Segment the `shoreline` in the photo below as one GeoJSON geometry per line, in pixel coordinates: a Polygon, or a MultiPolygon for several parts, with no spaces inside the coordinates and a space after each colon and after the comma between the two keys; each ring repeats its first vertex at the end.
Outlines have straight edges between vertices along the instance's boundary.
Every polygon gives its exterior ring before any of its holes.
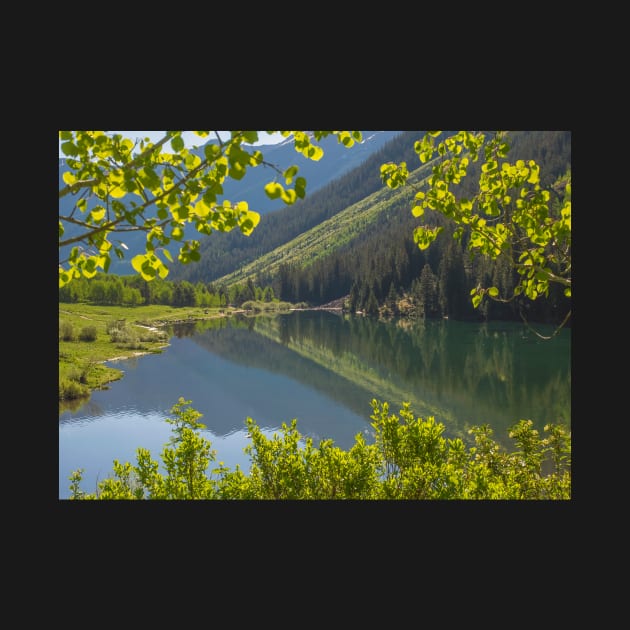
{"type": "MultiPolygon", "coordinates": [[[[110,384],[124,377],[125,371],[111,364],[152,354],[159,354],[166,348],[170,346],[169,342],[160,341],[160,345],[148,350],[134,350],[96,361],[94,363],[103,366],[106,372],[101,374],[98,384],[89,388],[89,392],[84,396],[69,399],[59,398],[59,404],[65,406],[74,403],[84,404],[89,401],[92,392],[105,390],[109,388],[110,384]]],[[[260,315],[260,312],[238,308],[211,314],[198,314],[175,320],[145,319],[143,323],[136,321],[132,325],[156,332],[168,326],[180,324],[188,324],[201,321],[230,317],[234,315],[260,315]]],[[[306,308],[291,308],[281,311],[275,311],[275,313],[288,313],[296,311],[319,311],[342,312],[343,308],[334,302],[322,306],[306,308]]],[[[93,318],[80,314],[80,318],[89,321],[93,318]]],[[[71,315],[71,311],[60,308],[60,312],[71,315]]]]}

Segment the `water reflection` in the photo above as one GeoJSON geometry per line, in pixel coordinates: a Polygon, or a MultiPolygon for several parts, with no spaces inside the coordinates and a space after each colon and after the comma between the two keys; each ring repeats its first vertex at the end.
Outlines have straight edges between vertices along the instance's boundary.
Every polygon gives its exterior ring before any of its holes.
{"type": "MultiPolygon", "coordinates": [[[[258,334],[278,343],[265,349],[265,361],[274,363],[269,355],[279,352],[281,347],[323,368],[326,374],[322,388],[344,406],[359,409],[362,402],[374,397],[389,401],[394,408],[408,400],[417,416],[433,415],[447,426],[447,433],[468,439],[467,429],[472,425],[491,424],[498,439],[507,443],[508,428],[522,418],[531,419],[540,431],[549,422],[570,424],[570,331],[566,330],[550,341],[542,341],[520,324],[501,322],[474,324],[444,320],[389,323],[371,319],[322,313],[303,312],[275,318],[257,318],[255,329],[258,334]],[[344,383],[341,387],[330,386],[331,378],[344,383]]],[[[245,362],[258,361],[258,352],[248,356],[243,352],[243,346],[221,335],[221,342],[211,342],[209,334],[195,339],[232,360],[245,362]]],[[[316,387],[315,372],[302,362],[290,368],[295,377],[316,387]]],[[[277,361],[279,367],[287,364],[283,361],[277,361]]]]}
{"type": "Polygon", "coordinates": [[[502,323],[470,324],[451,321],[385,322],[324,312],[296,312],[277,316],[234,317],[172,325],[170,346],[162,352],[114,363],[124,374],[122,379],[111,383],[108,390],[95,392],[80,408],[60,411],[60,496],[67,487],[68,472],[85,465],[103,468],[115,458],[133,462],[136,447],[147,447],[156,459],[170,434],[170,426],[164,420],[179,397],[192,401],[220,458],[228,465],[248,465],[241,449],[246,446],[245,419],[251,416],[268,435],[296,417],[300,433],[314,439],[332,438],[343,450],[351,447],[358,432],[370,440],[371,399],[388,400],[394,413],[405,400],[419,417],[433,416],[445,425],[447,438],[458,436],[468,441],[469,425],[490,424],[499,441],[512,448],[506,431],[521,418],[531,419],[540,433],[547,422],[570,422],[571,407],[570,330],[544,343],[520,325],[502,323]]]}

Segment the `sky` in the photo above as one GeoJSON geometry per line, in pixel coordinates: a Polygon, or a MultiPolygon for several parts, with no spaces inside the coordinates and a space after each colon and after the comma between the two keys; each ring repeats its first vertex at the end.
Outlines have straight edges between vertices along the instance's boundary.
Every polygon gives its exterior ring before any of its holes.
{"type": "MultiPolygon", "coordinates": [[[[160,140],[164,135],[164,131],[112,131],[108,133],[114,134],[116,133],[132,139],[149,137],[152,142],[160,140]]],[[[194,146],[199,146],[205,144],[213,135],[202,138],[190,131],[184,131],[182,137],[184,140],[186,147],[190,148],[194,146]]],[[[285,139],[279,133],[270,135],[263,131],[259,131],[259,142],[254,146],[275,144],[285,139]]],[[[219,131],[221,138],[225,139],[229,138],[229,131],[219,131]]],[[[61,151],[59,147],[59,157],[66,157],[61,151]]],[[[61,141],[59,141],[59,146],[61,145],[61,141]]]]}
{"type": "MultiPolygon", "coordinates": [[[[110,133],[120,133],[126,137],[135,138],[143,138],[148,136],[152,142],[155,142],[163,137],[165,131],[113,131],[110,133]]],[[[182,136],[187,146],[199,145],[203,144],[213,137],[211,133],[210,137],[201,138],[191,131],[184,131],[182,136]]],[[[276,134],[270,135],[263,131],[259,131],[259,142],[255,145],[270,144],[274,144],[284,139],[280,134],[276,134]]],[[[229,131],[218,131],[223,140],[229,138],[229,131]]]]}

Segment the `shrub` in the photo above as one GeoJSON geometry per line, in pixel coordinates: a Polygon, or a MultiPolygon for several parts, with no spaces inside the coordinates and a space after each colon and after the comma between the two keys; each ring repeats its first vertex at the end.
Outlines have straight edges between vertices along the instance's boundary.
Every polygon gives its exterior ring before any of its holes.
{"type": "Polygon", "coordinates": [[[79,340],[89,342],[97,340],[97,330],[96,326],[86,326],[81,329],[79,336],[79,340]]]}
{"type": "Polygon", "coordinates": [[[73,325],[69,322],[65,321],[59,321],[59,339],[65,341],[73,341],[74,337],[73,325]]]}
{"type": "Polygon", "coordinates": [[[253,311],[258,312],[263,310],[263,305],[257,301],[249,300],[242,303],[241,308],[247,311],[253,311]]]}
{"type": "Polygon", "coordinates": [[[251,444],[245,448],[252,462],[248,477],[238,467],[233,471],[221,464],[207,475],[208,465],[217,458],[210,442],[197,433],[202,426],[197,420],[202,414],[191,408],[184,408],[191,403],[181,398],[171,411],[178,417],[166,420],[175,426],[174,435],[161,454],[167,476],[160,474],[159,465],[146,449],[137,449],[137,467],[114,460],[114,476],[98,483],[97,495],[86,494],[79,489],[82,471],[74,471],[70,477],[72,499],[413,499],[571,499],[571,433],[561,426],[546,425],[547,438],[540,438],[529,420],[521,420],[512,429],[510,434],[519,449],[507,454],[493,439],[489,425],[472,428],[476,445],[468,448],[460,438],[448,439],[443,436],[444,426],[432,418],[415,418],[408,403],[404,403],[398,415],[390,414],[388,404],[372,400],[375,443],[367,445],[359,432],[350,451],[343,451],[326,439],[315,447],[311,438],[304,438],[298,433],[296,420],[282,426],[281,434],[267,438],[251,418],[246,419],[251,444]],[[544,459],[549,459],[554,471],[546,476],[541,473],[544,459]]]}
{"type": "Polygon", "coordinates": [[[90,395],[90,389],[85,385],[72,379],[63,377],[59,382],[59,400],[71,400],[80,398],[90,395]]]}
{"type": "Polygon", "coordinates": [[[141,342],[152,342],[165,341],[168,339],[168,335],[163,331],[148,329],[140,329],[140,331],[136,331],[138,338],[141,342]]]}
{"type": "Polygon", "coordinates": [[[125,319],[120,319],[122,320],[118,320],[108,321],[106,330],[109,335],[114,331],[121,330],[125,329],[127,325],[125,319]]]}
{"type": "Polygon", "coordinates": [[[137,345],[139,338],[135,330],[132,329],[124,324],[122,328],[110,327],[109,332],[111,340],[114,343],[137,345]]]}

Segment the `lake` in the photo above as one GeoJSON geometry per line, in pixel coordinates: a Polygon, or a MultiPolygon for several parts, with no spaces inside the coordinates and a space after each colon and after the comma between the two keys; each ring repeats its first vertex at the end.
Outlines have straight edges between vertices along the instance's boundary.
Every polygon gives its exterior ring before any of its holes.
{"type": "MultiPolygon", "coordinates": [[[[170,344],[163,352],[109,363],[125,372],[122,379],[111,383],[108,390],[96,391],[78,409],[59,412],[59,498],[69,498],[70,472],[84,468],[82,489],[93,494],[97,482],[111,475],[113,460],[135,464],[137,447],[148,448],[154,460],[161,461],[160,453],[172,434],[172,426],[165,421],[179,397],[192,401],[192,407],[202,413],[203,433],[217,452],[216,461],[248,471],[250,462],[242,450],[248,443],[245,427],[246,417],[252,417],[268,436],[279,433],[281,425],[297,418],[297,431],[315,441],[330,437],[339,448],[350,449],[358,432],[372,442],[371,399],[390,402],[390,412],[397,413],[403,401],[410,402],[415,416],[433,416],[445,426],[445,436],[470,440],[467,430],[473,425],[490,424],[496,440],[513,451],[507,430],[520,419],[531,419],[541,434],[546,423],[571,424],[571,329],[563,330],[551,340],[543,341],[519,322],[470,323],[442,320],[388,322],[324,311],[296,311],[289,314],[252,317],[236,316],[170,327],[170,344]]],[[[550,335],[551,326],[535,326],[541,334],[550,335]]]]}

